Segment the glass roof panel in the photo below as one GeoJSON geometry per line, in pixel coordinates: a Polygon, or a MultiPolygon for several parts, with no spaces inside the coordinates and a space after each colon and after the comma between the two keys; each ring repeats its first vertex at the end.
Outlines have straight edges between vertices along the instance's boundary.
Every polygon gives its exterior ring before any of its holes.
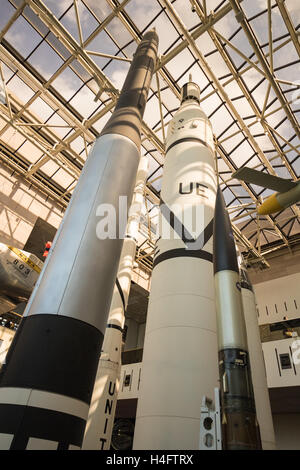
{"type": "Polygon", "coordinates": [[[9,127],[5,132],[1,134],[1,141],[5,142],[8,145],[15,150],[16,150],[24,143],[26,139],[15,129],[13,127],[9,127]]]}
{"type": "Polygon", "coordinates": [[[9,81],[7,85],[8,90],[12,92],[24,103],[28,101],[34,95],[34,91],[28,86],[16,75],[14,75],[9,81]]]}
{"type": "Polygon", "coordinates": [[[59,169],[52,178],[53,180],[59,184],[64,188],[66,188],[74,181],[72,177],[62,169],[59,169]]]}
{"type": "Polygon", "coordinates": [[[1,31],[13,15],[15,11],[15,8],[6,0],[2,0],[1,8],[0,23],[0,29],[1,31]]]}
{"type": "Polygon", "coordinates": [[[150,19],[157,15],[161,11],[161,7],[158,2],[154,1],[151,6],[151,15],[149,15],[149,5],[147,5],[147,2],[142,2],[138,0],[132,0],[126,5],[124,10],[128,13],[133,22],[139,25],[140,30],[143,30],[148,23],[150,19]]]}
{"type": "Polygon", "coordinates": [[[60,73],[57,78],[53,80],[52,85],[68,102],[79,89],[83,84],[82,80],[68,67],[60,73]]]}
{"type": "Polygon", "coordinates": [[[63,61],[55,51],[44,41],[30,56],[27,60],[30,64],[34,66],[39,73],[47,80],[56,72],[58,68],[62,65],[63,61]]]}
{"type": "Polygon", "coordinates": [[[99,104],[94,102],[95,95],[91,92],[87,86],[82,87],[79,92],[70,100],[70,104],[85,118],[88,118],[99,105],[97,105],[99,104]]]}
{"type": "Polygon", "coordinates": [[[30,54],[41,41],[41,37],[30,25],[23,16],[19,16],[14,22],[7,32],[4,37],[21,55],[25,58],[30,54]]]}
{"type": "Polygon", "coordinates": [[[109,6],[107,2],[103,2],[103,1],[99,2],[99,0],[84,0],[83,3],[90,9],[100,22],[102,22],[112,11],[111,7],[109,6]]]}
{"type": "Polygon", "coordinates": [[[69,9],[73,2],[73,0],[63,0],[59,1],[55,0],[44,0],[44,3],[58,19],[59,18],[61,17],[65,11],[69,9]]]}
{"type": "Polygon", "coordinates": [[[26,141],[18,150],[19,153],[32,163],[35,163],[43,154],[43,152],[38,149],[35,145],[28,141],[26,141]]]}
{"type": "Polygon", "coordinates": [[[44,122],[54,113],[53,109],[49,106],[39,97],[38,96],[28,108],[31,112],[35,113],[42,122],[44,122]]]}
{"type": "MultiPolygon", "coordinates": [[[[84,5],[81,1],[77,3],[81,29],[82,31],[82,35],[83,41],[94,31],[99,24],[94,17],[84,5]]],[[[69,31],[76,40],[76,41],[80,42],[80,38],[75,9],[74,4],[68,10],[62,17],[61,22],[65,28],[69,31]]]]}
{"type": "MultiPolygon", "coordinates": [[[[116,96],[114,89],[121,90],[130,63],[90,54],[86,51],[131,58],[144,30],[155,26],[160,39],[159,54],[168,54],[172,49],[178,52],[158,71],[164,119],[166,127],[179,105],[178,94],[181,86],[188,80],[190,73],[201,89],[201,106],[211,121],[217,144],[218,166],[226,203],[234,207],[249,202],[254,203],[259,196],[265,198],[273,192],[256,185],[246,185],[231,177],[232,168],[244,165],[263,170],[267,159],[277,175],[291,179],[300,174],[299,143],[300,132],[297,126],[300,111],[299,70],[299,57],[294,39],[286,25],[280,9],[289,11],[292,26],[297,27],[300,22],[300,12],[297,0],[287,0],[279,6],[272,0],[273,71],[270,67],[267,1],[263,0],[245,0],[239,5],[245,14],[247,35],[232,10],[217,21],[215,16],[230,4],[228,0],[206,0],[206,8],[212,23],[196,40],[197,52],[191,46],[181,48],[186,28],[193,34],[203,23],[203,2],[198,2],[198,8],[192,9],[190,1],[175,0],[168,9],[158,0],[147,2],[129,0],[123,10],[113,13],[113,8],[119,4],[114,0],[77,0],[78,19],[73,0],[44,0],[46,11],[39,0],[25,6],[22,16],[18,17],[8,29],[0,47],[0,58],[13,113],[17,113],[16,125],[22,124],[18,130],[4,124],[10,118],[7,105],[0,105],[0,129],[7,129],[1,136],[0,158],[10,163],[9,158],[13,158],[14,169],[18,164],[22,170],[64,139],[67,147],[58,157],[66,160],[68,168],[61,170],[55,161],[49,160],[38,173],[46,194],[54,186],[60,202],[65,199],[66,187],[73,188],[74,165],[79,169],[86,158],[85,142],[88,149],[111,115],[111,98],[116,96]],[[253,48],[253,42],[258,41],[260,50],[266,60],[262,63],[253,48]],[[86,48],[76,48],[80,41],[78,18],[86,48]],[[53,13],[58,20],[55,31],[49,31],[53,13]],[[30,121],[46,123],[51,126],[36,127],[30,121]],[[33,136],[39,143],[40,149],[28,140],[33,136]],[[273,77],[273,82],[269,81],[266,69],[273,77]],[[261,121],[261,112],[264,108],[265,121],[261,121]],[[176,22],[176,14],[180,19],[183,27],[176,22]],[[104,88],[101,78],[104,74],[106,82],[104,88]],[[230,44],[225,42],[216,32],[220,33],[230,44]],[[247,57],[259,70],[248,63],[247,57]],[[14,156],[8,157],[11,151],[16,151],[14,156]]],[[[164,146],[156,79],[154,75],[145,112],[142,153],[149,155],[148,210],[145,205],[145,216],[159,196],[163,174],[164,146]],[[147,128],[154,128],[152,137],[147,128]]],[[[287,237],[300,233],[297,217],[299,213],[294,207],[284,211],[273,218],[262,218],[259,238],[261,245],[267,248],[269,242],[284,243],[279,230],[275,231],[274,221],[287,237]]],[[[247,215],[247,209],[242,207],[231,215],[232,220],[238,212],[241,217],[235,222],[253,245],[257,246],[257,215],[247,215]]],[[[1,5],[0,29],[4,27],[21,4],[21,0],[3,1],[1,5]]],[[[147,229],[145,224],[142,237],[146,242],[145,249],[150,251],[147,229]]],[[[35,175],[28,178],[33,185],[35,175]]]]}

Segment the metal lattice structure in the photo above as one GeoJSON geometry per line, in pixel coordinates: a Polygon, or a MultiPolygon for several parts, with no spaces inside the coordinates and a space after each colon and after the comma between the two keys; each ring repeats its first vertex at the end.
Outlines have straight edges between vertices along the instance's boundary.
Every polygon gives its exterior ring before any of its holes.
{"type": "Polygon", "coordinates": [[[300,7],[297,0],[168,0],[125,0],[121,3],[117,0],[0,0],[0,53],[1,75],[4,85],[0,107],[0,156],[2,161],[63,208],[67,206],[92,143],[99,134],[114,107],[133,53],[144,32],[154,26],[160,38],[160,55],[152,83],[143,124],[142,153],[148,155],[150,168],[145,195],[145,224],[141,226],[141,242],[137,255],[137,260],[150,270],[155,240],[153,230],[157,213],[164,158],[166,127],[179,105],[180,88],[187,80],[190,73],[201,88],[201,105],[211,121],[214,130],[219,177],[238,243],[250,261],[268,265],[263,255],[284,246],[289,247],[300,240],[299,204],[271,216],[257,217],[255,209],[258,202],[270,194],[269,190],[232,179],[231,173],[243,165],[296,181],[300,174],[298,120],[300,97],[299,64],[300,60],[300,7]]]}

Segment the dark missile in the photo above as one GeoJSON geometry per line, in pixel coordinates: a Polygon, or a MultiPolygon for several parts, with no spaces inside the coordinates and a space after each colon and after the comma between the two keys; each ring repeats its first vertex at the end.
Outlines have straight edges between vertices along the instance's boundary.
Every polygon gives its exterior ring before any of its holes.
{"type": "Polygon", "coordinates": [[[219,372],[220,380],[223,448],[227,450],[250,450],[261,449],[259,430],[257,421],[248,349],[245,323],[243,310],[236,250],[231,224],[221,189],[218,187],[214,218],[214,269],[216,300],[219,358],[219,372]]]}

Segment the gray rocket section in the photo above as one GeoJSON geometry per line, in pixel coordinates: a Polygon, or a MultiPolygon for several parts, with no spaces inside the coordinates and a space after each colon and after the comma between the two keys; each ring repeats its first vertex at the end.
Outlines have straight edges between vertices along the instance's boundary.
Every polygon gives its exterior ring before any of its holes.
{"type": "Polygon", "coordinates": [[[83,450],[109,450],[110,447],[120,382],[122,339],[125,317],[131,285],[131,281],[135,257],[140,218],[144,200],[144,191],[148,170],[148,156],[143,156],[140,160],[132,203],[129,212],[126,234],[122,249],[116,283],[114,290],[103,343],[102,350],[92,396],[88,419],[82,446],[83,450]]]}
{"type": "Polygon", "coordinates": [[[125,231],[127,214],[119,214],[119,197],[127,198],[128,207],[131,202],[140,155],[140,135],[141,123],[157,55],[158,37],[154,31],[149,31],[144,36],[137,49],[114,112],[93,146],[55,239],[52,248],[27,307],[24,317],[13,341],[0,377],[0,449],[77,449],[81,446],[103,339],[123,242],[121,229],[118,225],[119,215],[125,218],[125,231]],[[116,238],[99,239],[99,215],[104,215],[103,208],[115,208],[117,228],[116,238]]]}
{"type": "Polygon", "coordinates": [[[233,234],[229,217],[225,204],[222,192],[218,187],[214,219],[214,267],[216,298],[219,356],[219,372],[220,380],[223,448],[227,450],[250,450],[261,449],[259,430],[257,421],[247,342],[246,328],[243,310],[237,258],[233,234]]]}
{"type": "Polygon", "coordinates": [[[257,417],[260,429],[261,441],[263,450],[276,450],[275,438],[270,400],[268,389],[266,372],[259,329],[257,312],[255,296],[252,285],[248,276],[245,264],[242,255],[240,255],[240,278],[243,307],[247,336],[250,361],[254,366],[251,371],[257,417]]]}

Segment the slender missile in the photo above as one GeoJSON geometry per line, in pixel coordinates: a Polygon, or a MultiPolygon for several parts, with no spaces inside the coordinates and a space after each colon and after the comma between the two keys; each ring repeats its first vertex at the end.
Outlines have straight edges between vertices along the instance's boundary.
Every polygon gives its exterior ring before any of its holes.
{"type": "Polygon", "coordinates": [[[253,450],[261,448],[259,429],[257,421],[247,342],[246,329],[243,310],[237,258],[233,234],[229,217],[221,189],[218,187],[214,219],[214,267],[219,352],[219,369],[221,396],[222,430],[223,448],[227,450],[253,450]]]}
{"type": "Polygon", "coordinates": [[[148,171],[148,158],[145,156],[141,158],[137,174],[137,178],[131,206],[129,213],[126,235],[121,254],[116,283],[114,290],[109,314],[96,378],[82,448],[84,450],[110,450],[110,445],[119,387],[121,363],[122,334],[125,320],[125,316],[131,284],[132,271],[135,258],[139,221],[143,204],[144,186],[148,171]]]}
{"type": "Polygon", "coordinates": [[[191,81],[183,86],[181,105],[169,124],[166,142],[166,156],[162,181],[160,213],[160,233],[155,252],[146,327],[142,369],[133,448],[138,449],[199,449],[200,416],[202,396],[209,396],[218,384],[216,319],[213,280],[212,247],[212,235],[216,188],[216,176],[214,164],[214,145],[211,124],[199,104],[200,91],[198,86],[191,81]]]}
{"type": "Polygon", "coordinates": [[[240,257],[240,279],[244,316],[246,325],[247,339],[250,359],[250,363],[256,365],[251,370],[257,417],[260,429],[262,446],[263,450],[275,450],[276,448],[274,431],[266,373],[258,322],[256,303],[254,292],[241,254],[240,257]]]}
{"type": "Polygon", "coordinates": [[[127,210],[118,207],[121,199],[131,203],[140,155],[140,135],[141,123],[157,55],[158,37],[154,31],[149,31],[144,36],[135,53],[114,112],[91,150],[41,273],[7,357],[7,362],[1,371],[0,380],[0,449],[77,449],[81,447],[114,286],[127,222],[127,210]],[[107,225],[114,227],[115,235],[107,235],[103,227],[107,225]],[[124,228],[120,228],[122,217],[125,221],[124,228]]]}

